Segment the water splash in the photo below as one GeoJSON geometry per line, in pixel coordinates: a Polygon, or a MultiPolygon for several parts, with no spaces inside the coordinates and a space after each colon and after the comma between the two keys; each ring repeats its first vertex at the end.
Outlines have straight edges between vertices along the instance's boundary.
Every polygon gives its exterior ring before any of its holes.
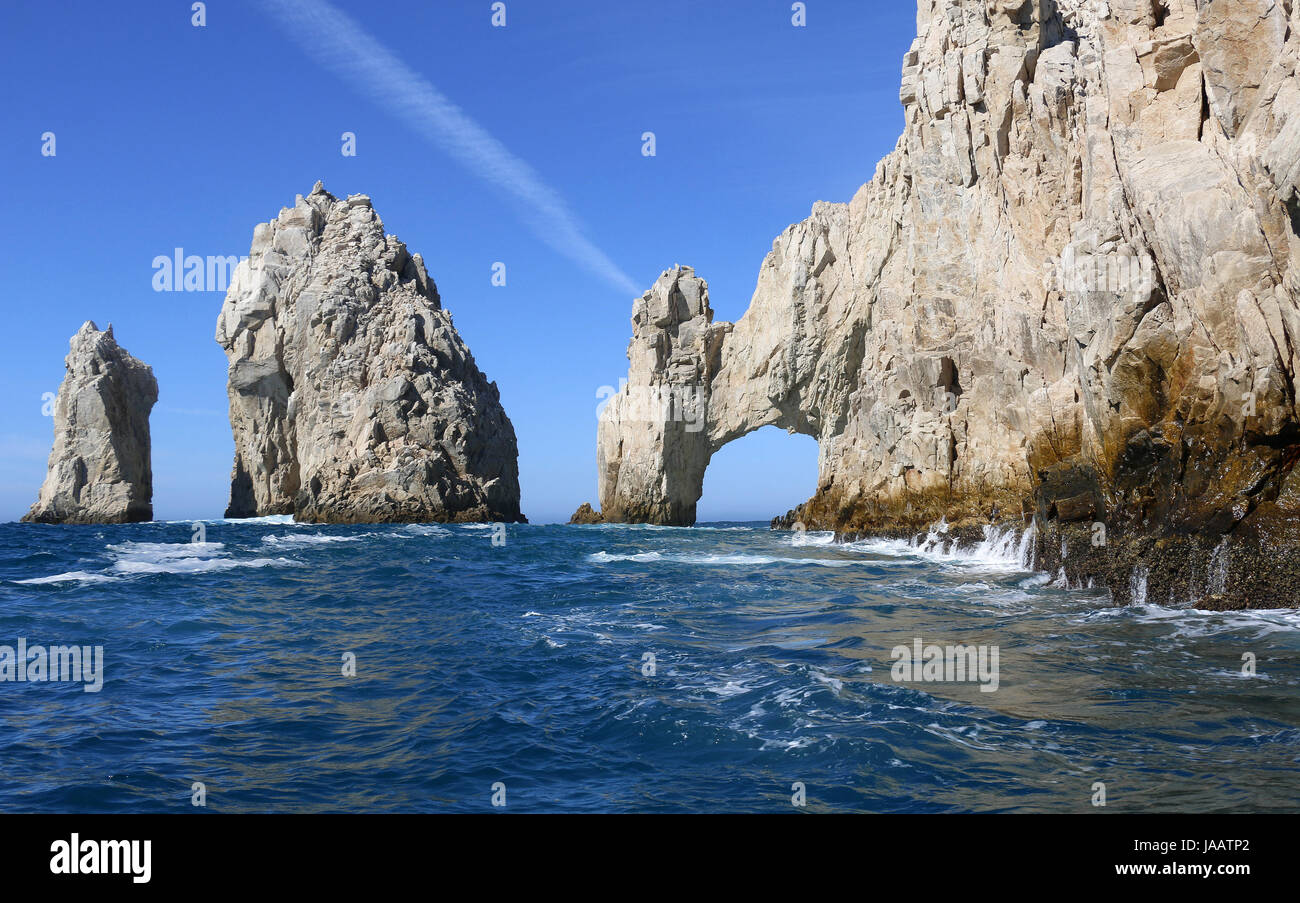
{"type": "Polygon", "coordinates": [[[973,545],[964,546],[954,537],[950,536],[950,526],[942,519],[932,526],[925,537],[911,540],[860,540],[847,546],[879,554],[896,555],[909,555],[947,563],[1001,569],[1034,571],[1036,562],[1036,527],[1032,523],[1023,531],[1011,526],[984,525],[982,539],[973,545]]]}
{"type": "Polygon", "coordinates": [[[1146,604],[1148,595],[1148,585],[1149,573],[1147,568],[1139,565],[1134,570],[1130,577],[1129,586],[1132,604],[1140,606],[1146,604]]]}

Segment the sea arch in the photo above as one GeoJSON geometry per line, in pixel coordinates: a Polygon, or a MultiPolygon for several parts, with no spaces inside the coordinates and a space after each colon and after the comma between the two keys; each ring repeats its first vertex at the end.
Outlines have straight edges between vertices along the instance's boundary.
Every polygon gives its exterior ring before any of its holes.
{"type": "Polygon", "coordinates": [[[695,523],[705,473],[714,454],[728,444],[768,425],[818,441],[819,484],[828,472],[828,451],[845,426],[862,361],[870,307],[859,304],[848,277],[848,205],[818,203],[811,218],[786,230],[766,257],[750,307],[738,322],[714,322],[706,282],[689,267],[667,269],[633,307],[628,380],[603,410],[598,430],[598,483],[603,516],[606,521],[688,526],[695,523]],[[846,323],[828,336],[824,322],[846,323]]]}

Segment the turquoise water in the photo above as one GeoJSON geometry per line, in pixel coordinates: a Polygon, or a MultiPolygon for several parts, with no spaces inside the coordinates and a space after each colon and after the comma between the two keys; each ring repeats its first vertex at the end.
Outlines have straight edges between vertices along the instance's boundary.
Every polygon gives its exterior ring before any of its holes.
{"type": "Polygon", "coordinates": [[[1016,537],[999,537],[964,558],[886,541],[834,546],[826,534],[771,533],[761,524],[720,524],[694,528],[523,526],[304,526],[276,519],[206,522],[198,544],[191,523],[96,527],[0,525],[0,644],[103,646],[103,688],[88,693],[79,682],[0,682],[0,811],[191,811],[194,782],[203,783],[209,811],[493,811],[494,784],[510,811],[790,811],[801,783],[807,812],[1095,811],[1096,784],[1105,784],[1106,811],[1300,811],[1300,612],[1211,613],[1146,606],[1113,610],[1099,592],[1061,589],[1029,570],[1016,537]],[[892,651],[922,643],[997,648],[997,690],[983,693],[978,682],[896,682],[892,651]],[[1256,660],[1257,675],[1242,676],[1246,653],[1256,660]],[[355,657],[355,677],[343,674],[348,653],[355,657]]]}

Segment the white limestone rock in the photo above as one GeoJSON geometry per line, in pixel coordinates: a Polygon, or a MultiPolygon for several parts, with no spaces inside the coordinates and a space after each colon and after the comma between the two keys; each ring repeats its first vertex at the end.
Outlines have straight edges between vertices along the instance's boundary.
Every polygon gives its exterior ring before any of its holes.
{"type": "Polygon", "coordinates": [[[217,322],[216,338],[229,360],[228,396],[236,450],[228,517],[292,514],[298,520],[323,522],[520,521],[516,438],[495,384],[487,381],[456,331],[421,258],[389,235],[364,194],[339,200],[317,184],[310,195],[255,229],[249,259],[239,265],[217,322]]]}
{"type": "Polygon", "coordinates": [[[149,415],[158,397],[158,387],[151,368],[122,349],[115,340],[111,324],[104,332],[88,320],[71,339],[65,375],[54,403],[53,416],[55,437],[45,480],[37,500],[23,520],[28,522],[82,524],[118,524],[152,520],[152,481],[149,415]]]}
{"type": "MultiPolygon", "coordinates": [[[[1114,537],[1249,536],[1294,552],[1300,548],[1300,475],[1292,475],[1300,450],[1295,378],[1300,358],[1300,78],[1300,5],[1273,0],[990,0],[918,0],[918,37],[903,62],[904,134],[849,204],[816,203],[810,218],[784,231],[763,263],[749,311],[733,326],[696,315],[644,322],[644,305],[662,302],[664,279],[638,304],[627,390],[609,404],[598,430],[600,498],[605,519],[691,524],[708,458],[725,443],[770,423],[819,441],[819,490],[794,516],[811,528],[877,532],[918,529],[945,516],[952,525],[1036,521],[1042,534],[1096,518],[1114,537]],[[688,436],[674,424],[626,417],[627,399],[646,386],[691,379],[705,406],[703,430],[688,436]],[[690,349],[682,337],[706,329],[709,340],[690,349]]],[[[1203,596],[1204,578],[1189,571],[1164,583],[1177,605],[1203,596]]],[[[1299,559],[1263,595],[1296,582],[1299,559]]],[[[1246,567],[1231,555],[1233,584],[1246,567]]],[[[1271,604],[1241,595],[1232,605],[1271,604]]]]}

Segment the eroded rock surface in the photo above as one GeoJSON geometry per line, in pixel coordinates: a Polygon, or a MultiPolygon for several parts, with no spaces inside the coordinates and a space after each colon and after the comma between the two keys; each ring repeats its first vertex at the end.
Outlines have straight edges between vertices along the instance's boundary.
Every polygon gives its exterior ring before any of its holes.
{"type": "Polygon", "coordinates": [[[918,37],[904,59],[901,95],[907,124],[898,145],[848,204],[821,203],[773,242],[747,314],[733,326],[710,321],[704,288],[689,270],[667,274],[636,307],[628,389],[609,404],[598,430],[600,497],[606,519],[691,524],[707,459],[726,442],[769,423],[815,437],[820,445],[818,491],[788,519],[846,533],[916,531],[943,518],[958,529],[996,522],[1036,525],[1040,563],[1071,583],[1104,582],[1118,599],[1223,607],[1294,605],[1300,569],[1300,450],[1295,379],[1300,349],[1300,237],[1300,5],[1280,0],[919,0],[918,37]],[[697,391],[704,428],[688,436],[674,418],[625,416],[625,401],[641,388],[679,381],[697,391]]]}
{"type": "Polygon", "coordinates": [[[310,195],[256,228],[249,258],[238,268],[217,322],[216,337],[228,356],[230,414],[236,449],[228,517],[292,514],[298,520],[323,522],[520,521],[516,438],[495,384],[487,381],[455,329],[421,258],[385,230],[366,195],[335,198],[318,183],[310,195]]]}
{"type": "Polygon", "coordinates": [[[628,352],[631,368],[628,383],[604,408],[598,433],[598,464],[602,515],[607,521],[676,524],[694,524],[696,503],[701,495],[704,472],[715,447],[705,423],[705,391],[716,375],[725,338],[732,324],[713,325],[707,286],[689,267],[678,267],[664,273],[636,304],[632,319],[634,334],[628,352]]]}
{"type": "Polygon", "coordinates": [[[88,320],[70,340],[70,350],[65,360],[66,373],[54,403],[53,416],[55,437],[39,499],[22,520],[41,523],[114,524],[152,520],[152,483],[149,415],[158,397],[158,386],[151,368],[122,349],[115,340],[111,324],[104,332],[88,320]]]}
{"type": "Polygon", "coordinates": [[[583,503],[575,512],[572,516],[569,522],[570,525],[590,525],[601,524],[605,522],[603,515],[593,509],[590,503],[583,503]]]}

